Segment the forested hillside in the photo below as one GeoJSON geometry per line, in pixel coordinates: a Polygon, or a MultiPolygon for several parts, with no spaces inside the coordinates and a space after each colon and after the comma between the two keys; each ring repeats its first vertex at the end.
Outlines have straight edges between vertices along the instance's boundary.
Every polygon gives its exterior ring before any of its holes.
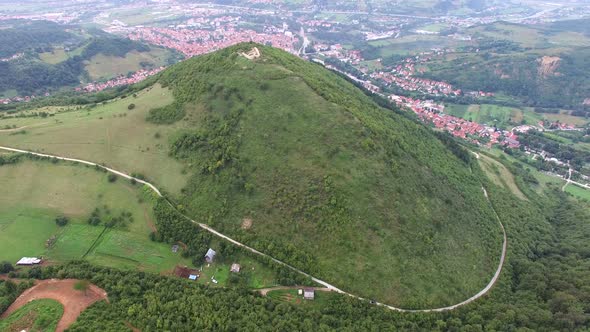
{"type": "Polygon", "coordinates": [[[80,41],[81,37],[67,31],[64,27],[52,22],[44,21],[35,21],[11,20],[2,22],[3,29],[0,30],[0,58],[9,57],[15,54],[31,50],[43,51],[46,48],[50,48],[55,44],[64,43],[73,44],[80,41]]]}
{"type": "Polygon", "coordinates": [[[193,128],[178,131],[171,144],[171,155],[191,165],[192,177],[178,200],[179,207],[188,214],[252,246],[361,296],[371,297],[404,307],[419,308],[451,304],[467,298],[482,288],[490,279],[498,263],[501,246],[500,228],[476,178],[471,175],[469,154],[455,148],[455,155],[427,129],[389,110],[382,109],[349,82],[317,65],[304,61],[277,49],[254,44],[242,44],[214,53],[185,61],[165,71],[157,81],[172,89],[176,103],[153,110],[147,120],[169,126],[178,121],[193,128]],[[254,61],[238,54],[257,46],[263,55],[254,61]],[[251,228],[242,226],[245,219],[253,220],[251,228]]]}
{"type": "Polygon", "coordinates": [[[144,331],[169,330],[228,330],[237,329],[245,331],[305,330],[310,331],[418,331],[510,331],[523,330],[546,331],[584,331],[590,321],[590,309],[588,302],[590,282],[587,276],[590,272],[589,245],[585,239],[590,235],[590,206],[573,201],[558,190],[539,196],[527,190],[529,202],[518,200],[508,192],[487,182],[477,170],[488,189],[492,200],[507,228],[509,236],[509,251],[508,260],[499,282],[489,295],[463,308],[443,313],[398,313],[345,296],[335,296],[318,306],[302,306],[277,301],[240,288],[224,289],[205,288],[184,280],[137,272],[98,268],[83,262],[73,262],[64,266],[34,268],[21,276],[37,278],[72,278],[87,279],[108,291],[110,303],[100,302],[85,310],[70,330],[75,331],[131,331],[131,326],[144,331]]]}
{"type": "Polygon", "coordinates": [[[501,22],[471,27],[464,32],[474,39],[445,56],[435,58],[425,64],[426,72],[421,76],[447,82],[465,91],[480,91],[491,92],[507,96],[512,104],[522,104],[530,106],[559,107],[570,109],[582,109],[584,100],[590,97],[590,79],[586,73],[590,70],[590,35],[586,26],[587,20],[558,22],[541,25],[523,25],[501,22]]]}
{"type": "MultiPolygon", "coordinates": [[[[24,96],[41,92],[54,91],[64,87],[70,87],[79,85],[83,82],[93,81],[93,77],[88,73],[89,65],[121,59],[132,53],[147,54],[154,53],[158,57],[162,56],[167,59],[156,60],[156,56],[145,59],[139,56],[128,60],[128,71],[132,71],[136,68],[150,68],[173,62],[177,59],[173,52],[151,47],[128,39],[119,38],[99,30],[91,29],[85,29],[75,26],[66,26],[44,21],[26,21],[18,20],[3,23],[4,29],[0,29],[0,57],[6,57],[5,61],[0,61],[0,97],[2,92],[11,91],[17,95],[24,96]],[[99,55],[105,59],[95,59],[99,55]]],[[[110,78],[119,74],[109,70],[101,74],[101,78],[110,78]]]]}
{"type": "Polygon", "coordinates": [[[526,105],[548,107],[561,107],[569,109],[580,109],[584,100],[590,96],[590,78],[586,74],[590,69],[590,48],[582,48],[572,52],[567,52],[555,54],[555,67],[551,68],[549,72],[544,72],[543,62],[548,58],[540,54],[519,54],[490,56],[486,53],[479,56],[474,56],[467,59],[461,58],[448,62],[432,65],[429,71],[423,76],[439,80],[445,81],[469,91],[481,91],[501,93],[518,98],[526,105]]]}

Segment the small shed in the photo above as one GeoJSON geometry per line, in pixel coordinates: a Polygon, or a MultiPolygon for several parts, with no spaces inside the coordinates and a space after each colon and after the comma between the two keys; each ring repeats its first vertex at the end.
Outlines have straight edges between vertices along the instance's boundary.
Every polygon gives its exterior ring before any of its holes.
{"type": "Polygon", "coordinates": [[[173,253],[177,253],[179,249],[179,245],[173,245],[171,249],[173,253]]]}
{"type": "Polygon", "coordinates": [[[18,265],[29,265],[27,266],[39,264],[41,263],[41,259],[40,258],[32,257],[23,257],[15,264],[18,265]]]}
{"type": "Polygon", "coordinates": [[[206,262],[210,263],[213,262],[214,258],[216,254],[216,253],[213,249],[209,248],[205,256],[205,258],[206,262]]]}
{"type": "Polygon", "coordinates": [[[241,268],[240,264],[236,263],[233,263],[231,266],[230,271],[234,273],[239,273],[241,268]]]}
{"type": "Polygon", "coordinates": [[[313,288],[305,288],[304,291],[304,295],[303,293],[304,299],[309,300],[313,300],[315,297],[315,292],[313,288]]]}
{"type": "Polygon", "coordinates": [[[196,279],[200,276],[194,274],[190,274],[188,278],[188,279],[193,280],[198,280],[196,279]]]}

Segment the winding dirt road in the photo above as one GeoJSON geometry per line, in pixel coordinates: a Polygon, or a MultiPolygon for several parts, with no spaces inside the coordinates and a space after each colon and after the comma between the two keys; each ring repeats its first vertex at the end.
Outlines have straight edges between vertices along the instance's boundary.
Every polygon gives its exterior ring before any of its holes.
{"type": "MultiPolygon", "coordinates": [[[[382,306],[388,309],[400,312],[440,312],[452,310],[470,303],[478,299],[488,293],[498,280],[504,264],[507,248],[507,238],[504,226],[489,199],[487,192],[482,185],[483,194],[490,205],[501,228],[503,235],[503,242],[501,256],[498,266],[494,275],[488,284],[478,293],[462,302],[449,306],[437,308],[423,309],[404,309],[377,302],[372,303],[382,306]]],[[[269,258],[276,263],[284,266],[298,273],[307,277],[328,289],[361,300],[368,300],[359,296],[346,292],[327,282],[314,277],[305,272],[277,259],[239,242],[217,231],[205,224],[196,221],[181,213],[180,214],[186,219],[196,224],[203,229],[217,236],[258,255],[269,258]]],[[[22,153],[61,160],[75,162],[92,166],[96,166],[127,179],[132,179],[149,187],[159,196],[166,199],[154,185],[144,180],[138,179],[119,171],[89,161],[72,158],[63,157],[7,147],[0,146],[0,150],[22,153]]],[[[167,200],[172,207],[176,209],[171,202],[167,200]]]]}

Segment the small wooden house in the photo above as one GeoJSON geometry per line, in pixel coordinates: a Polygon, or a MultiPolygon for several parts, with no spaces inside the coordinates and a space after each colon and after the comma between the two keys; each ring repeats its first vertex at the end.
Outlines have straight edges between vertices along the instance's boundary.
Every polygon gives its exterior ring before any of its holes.
{"type": "Polygon", "coordinates": [[[205,256],[205,259],[207,263],[212,263],[215,257],[216,253],[213,249],[209,248],[205,256]]]}

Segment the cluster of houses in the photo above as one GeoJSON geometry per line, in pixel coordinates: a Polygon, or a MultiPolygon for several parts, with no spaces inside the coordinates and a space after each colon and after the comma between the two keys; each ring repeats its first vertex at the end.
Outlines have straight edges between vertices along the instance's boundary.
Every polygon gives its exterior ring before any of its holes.
{"type": "Polygon", "coordinates": [[[0,58],[0,62],[9,62],[9,61],[18,59],[24,56],[24,53],[18,53],[8,57],[4,58],[0,58]]]}
{"type": "MultiPolygon", "coordinates": [[[[109,88],[125,85],[129,85],[137,83],[144,80],[149,77],[154,75],[165,69],[165,67],[158,67],[158,68],[147,70],[140,70],[129,76],[120,76],[104,82],[95,82],[89,83],[84,86],[75,88],[75,91],[80,92],[99,92],[109,88]]],[[[34,95],[21,97],[20,96],[9,98],[0,98],[0,103],[5,105],[13,103],[25,102],[29,102],[37,97],[34,95]]],[[[50,93],[45,93],[44,97],[50,96],[50,93]]]]}
{"type": "MultiPolygon", "coordinates": [[[[195,281],[201,277],[201,270],[193,269],[186,267],[179,267],[177,266],[174,272],[177,276],[191,280],[195,281]]],[[[209,264],[213,263],[217,254],[217,252],[211,248],[209,248],[204,256],[205,262],[209,264]]],[[[233,263],[230,268],[230,272],[235,273],[239,273],[242,269],[241,265],[237,263],[233,263]]],[[[178,244],[177,245],[172,246],[172,252],[178,252],[179,248],[178,244]]],[[[217,284],[218,280],[217,281],[213,275],[210,282],[217,284]]]]}
{"type": "Polygon", "coordinates": [[[424,122],[433,124],[435,128],[449,132],[453,136],[466,140],[478,145],[484,144],[488,147],[499,144],[512,148],[516,148],[520,147],[517,133],[513,131],[504,130],[470,121],[444,113],[444,105],[435,103],[431,101],[425,101],[401,96],[391,95],[390,99],[399,105],[408,107],[424,122]]]}
{"type": "MultiPolygon", "coordinates": [[[[4,104],[5,105],[13,103],[25,102],[29,102],[34,99],[37,98],[35,95],[30,95],[32,96],[28,96],[20,97],[20,96],[9,98],[0,98],[0,104],[4,104]]],[[[46,93],[45,95],[47,96],[50,94],[46,93]]]]}
{"type": "Polygon", "coordinates": [[[79,87],[74,90],[78,91],[93,92],[98,92],[106,89],[124,85],[129,85],[137,83],[144,80],[149,77],[154,75],[160,72],[166,68],[164,67],[159,67],[154,69],[148,70],[140,70],[136,72],[129,76],[120,76],[105,82],[96,82],[90,83],[82,87],[79,87]]]}
{"type": "Polygon", "coordinates": [[[177,50],[186,56],[190,57],[211,52],[242,42],[247,42],[251,41],[263,44],[268,44],[285,50],[294,53],[294,45],[298,40],[293,34],[287,31],[271,33],[267,32],[260,33],[253,30],[236,28],[233,23],[217,27],[213,30],[203,29],[197,29],[189,27],[170,27],[166,28],[152,27],[136,27],[127,36],[133,40],[139,40],[153,44],[177,50]]]}
{"type": "Polygon", "coordinates": [[[406,59],[391,69],[391,71],[376,71],[371,74],[371,78],[382,82],[387,86],[395,85],[405,91],[418,92],[435,96],[459,96],[463,94],[475,97],[488,97],[493,96],[493,93],[481,91],[464,92],[460,89],[453,87],[450,83],[423,78],[415,76],[416,72],[423,72],[423,69],[417,69],[416,65],[427,61],[431,59],[433,55],[443,55],[446,50],[434,49],[428,52],[423,52],[418,55],[406,59]]]}
{"type": "Polygon", "coordinates": [[[359,65],[364,59],[360,50],[354,50],[346,49],[340,44],[329,45],[324,43],[315,43],[314,47],[317,53],[322,56],[328,57],[335,58],[343,62],[352,64],[353,65],[359,65]]]}

